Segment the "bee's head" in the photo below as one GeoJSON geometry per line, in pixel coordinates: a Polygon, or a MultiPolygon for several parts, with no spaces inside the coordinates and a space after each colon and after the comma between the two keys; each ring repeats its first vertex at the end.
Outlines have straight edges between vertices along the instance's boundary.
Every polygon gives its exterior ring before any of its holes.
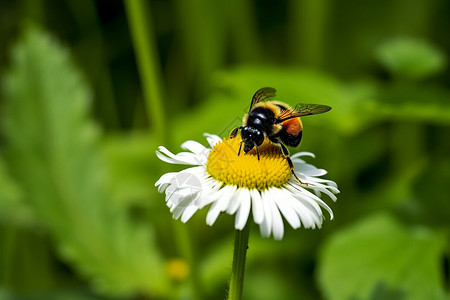
{"type": "Polygon", "coordinates": [[[247,153],[254,148],[254,145],[259,146],[263,143],[264,139],[264,133],[259,130],[253,127],[252,127],[247,126],[242,129],[241,134],[242,139],[244,143],[244,152],[247,153]]]}

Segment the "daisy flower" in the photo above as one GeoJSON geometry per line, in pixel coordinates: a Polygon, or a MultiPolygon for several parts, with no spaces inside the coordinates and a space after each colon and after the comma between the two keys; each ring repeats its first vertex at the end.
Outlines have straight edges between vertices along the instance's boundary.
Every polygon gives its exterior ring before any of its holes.
{"type": "Polygon", "coordinates": [[[210,205],[205,222],[210,226],[214,224],[220,213],[224,212],[235,216],[235,228],[242,231],[251,215],[253,221],[259,225],[262,236],[268,237],[272,234],[276,240],[282,239],[284,232],[283,217],[292,228],[320,228],[324,219],[323,210],[327,210],[331,220],[334,214],[331,209],[320,197],[323,193],[336,202],[339,191],[335,182],[320,178],[328,172],[305,162],[302,157],[315,157],[311,152],[300,152],[291,156],[295,168],[295,172],[303,184],[294,177],[280,147],[266,140],[259,148],[260,160],[258,160],[255,149],[245,154],[237,155],[241,141],[240,136],[230,139],[222,139],[216,135],[204,134],[211,148],[206,147],[195,141],[187,141],[180,146],[188,152],[174,154],[161,145],[156,153],[158,158],[168,163],[194,166],[178,172],[165,173],[156,183],[159,192],[165,192],[167,205],[175,218],[187,222],[198,210],[210,205]]]}

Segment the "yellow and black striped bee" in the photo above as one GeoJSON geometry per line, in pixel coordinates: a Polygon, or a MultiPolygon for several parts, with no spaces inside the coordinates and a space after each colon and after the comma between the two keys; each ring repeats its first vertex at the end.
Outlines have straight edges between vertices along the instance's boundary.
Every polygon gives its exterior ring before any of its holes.
{"type": "Polygon", "coordinates": [[[256,147],[256,154],[260,160],[258,148],[263,142],[266,137],[273,143],[280,145],[282,152],[286,159],[294,176],[302,183],[295,173],[293,164],[288,150],[285,145],[297,147],[302,139],[302,124],[300,117],[304,116],[324,113],[330,110],[331,106],[315,104],[298,104],[293,108],[283,102],[275,101],[263,101],[275,96],[276,90],[270,87],[266,87],[260,89],[253,95],[249,111],[243,118],[243,125],[233,129],[230,134],[230,138],[234,138],[240,129],[242,140],[238,154],[239,156],[244,143],[244,152],[247,153],[256,147]]]}

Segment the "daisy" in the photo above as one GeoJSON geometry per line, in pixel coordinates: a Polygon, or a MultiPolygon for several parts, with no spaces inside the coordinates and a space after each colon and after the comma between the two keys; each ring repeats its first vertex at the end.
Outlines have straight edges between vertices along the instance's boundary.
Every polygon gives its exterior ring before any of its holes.
{"type": "Polygon", "coordinates": [[[284,232],[283,218],[294,228],[320,228],[324,219],[323,210],[327,210],[331,220],[334,214],[331,209],[320,197],[323,193],[336,202],[339,191],[335,182],[320,178],[328,172],[305,162],[301,157],[314,157],[313,153],[305,152],[297,153],[291,156],[295,168],[295,172],[303,184],[294,177],[280,147],[266,140],[259,148],[260,160],[258,160],[255,149],[246,154],[237,155],[241,141],[240,136],[230,139],[222,139],[216,135],[204,134],[211,148],[206,147],[195,141],[187,141],[180,146],[189,152],[174,154],[161,145],[156,153],[159,159],[168,163],[190,165],[194,166],[179,172],[165,173],[156,183],[159,192],[165,192],[167,205],[175,218],[186,222],[199,210],[211,204],[205,221],[210,226],[214,224],[220,213],[225,212],[235,216],[235,228],[241,230],[246,226],[251,211],[253,221],[258,224],[262,237],[268,237],[272,234],[276,240],[282,239],[284,232]]]}

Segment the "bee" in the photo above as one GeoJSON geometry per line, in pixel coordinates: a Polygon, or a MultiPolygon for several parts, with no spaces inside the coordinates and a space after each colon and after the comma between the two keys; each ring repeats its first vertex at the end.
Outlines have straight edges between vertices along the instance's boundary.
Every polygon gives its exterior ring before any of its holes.
{"type": "Polygon", "coordinates": [[[315,104],[298,104],[293,108],[283,102],[275,101],[263,101],[276,96],[276,90],[270,87],[266,87],[260,89],[253,95],[249,111],[243,118],[243,125],[235,128],[231,131],[229,137],[235,138],[239,130],[241,130],[242,141],[239,148],[238,157],[241,152],[242,144],[244,144],[245,155],[255,147],[258,159],[260,160],[258,148],[264,141],[267,137],[273,143],[280,146],[283,154],[288,163],[292,173],[299,182],[303,184],[294,171],[294,166],[288,150],[285,146],[297,147],[302,139],[303,126],[300,117],[304,116],[324,113],[330,110],[331,106],[315,104]]]}

